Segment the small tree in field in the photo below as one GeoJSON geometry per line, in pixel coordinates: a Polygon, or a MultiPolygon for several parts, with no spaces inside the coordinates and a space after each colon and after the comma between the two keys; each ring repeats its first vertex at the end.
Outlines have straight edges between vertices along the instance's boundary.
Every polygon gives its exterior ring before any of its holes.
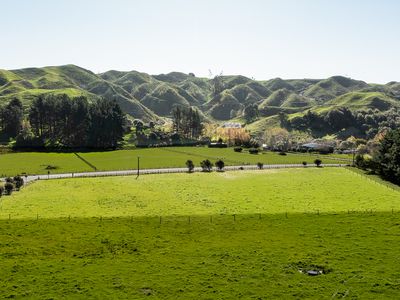
{"type": "Polygon", "coordinates": [[[220,160],[218,160],[215,164],[217,168],[217,171],[221,172],[222,170],[223,172],[224,166],[225,166],[224,161],[220,160]]]}
{"type": "Polygon", "coordinates": [[[257,166],[259,170],[263,169],[264,164],[262,162],[258,162],[257,165],[257,166]]]}
{"type": "Polygon", "coordinates": [[[0,185],[0,198],[4,193],[4,186],[2,185],[0,185]]]}
{"type": "Polygon", "coordinates": [[[307,162],[305,161],[303,161],[302,164],[305,168],[307,166],[307,162]]]}
{"type": "Polygon", "coordinates": [[[194,164],[192,160],[187,160],[186,163],[186,167],[187,165],[188,171],[189,173],[193,172],[194,168],[194,164]]]}
{"type": "Polygon", "coordinates": [[[210,160],[206,159],[206,160],[201,161],[200,165],[202,169],[203,172],[211,172],[212,170],[213,165],[210,160]]]}
{"type": "Polygon", "coordinates": [[[4,186],[5,190],[7,195],[11,195],[14,189],[14,184],[10,182],[6,182],[4,186]]]}
{"type": "Polygon", "coordinates": [[[322,163],[323,162],[319,159],[315,159],[314,162],[317,167],[320,167],[322,163]]]}

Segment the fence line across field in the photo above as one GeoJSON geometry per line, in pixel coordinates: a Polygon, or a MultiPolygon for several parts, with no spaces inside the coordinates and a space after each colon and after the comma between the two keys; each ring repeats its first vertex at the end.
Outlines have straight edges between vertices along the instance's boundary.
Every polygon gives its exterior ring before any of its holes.
{"type": "Polygon", "coordinates": [[[0,217],[0,221],[16,221],[31,220],[35,221],[44,220],[61,220],[70,221],[82,219],[89,219],[96,220],[100,222],[111,220],[123,220],[147,223],[162,224],[174,222],[183,224],[186,223],[190,224],[199,223],[215,223],[227,221],[231,221],[234,223],[239,223],[242,221],[250,220],[275,219],[289,219],[298,216],[322,217],[340,215],[345,216],[358,215],[373,216],[381,214],[390,215],[398,215],[400,210],[392,209],[388,211],[383,211],[371,209],[334,211],[325,211],[317,209],[312,211],[296,212],[282,212],[273,214],[263,213],[241,214],[230,214],[208,215],[196,215],[164,216],[166,215],[158,216],[102,216],[80,217],[75,217],[71,215],[52,218],[43,217],[38,213],[28,217],[23,218],[9,213],[0,217]]]}
{"type": "MultiPolygon", "coordinates": [[[[189,169],[185,168],[165,168],[163,169],[142,169],[138,171],[137,169],[125,170],[101,171],[73,173],[53,174],[33,175],[26,176],[27,182],[39,180],[60,179],[67,178],[99,177],[116,176],[121,176],[138,175],[157,174],[180,173],[187,173],[189,169]]],[[[315,164],[302,165],[304,164],[277,164],[273,165],[263,165],[262,169],[271,169],[294,168],[306,168],[315,167],[315,164]]],[[[240,165],[236,166],[225,166],[222,171],[256,170],[261,169],[256,165],[240,165]]],[[[343,167],[348,166],[347,164],[322,164],[321,167],[343,167]]],[[[200,167],[195,167],[193,172],[201,172],[204,170],[200,167]]],[[[218,169],[215,167],[211,169],[218,172],[218,169]]]]}

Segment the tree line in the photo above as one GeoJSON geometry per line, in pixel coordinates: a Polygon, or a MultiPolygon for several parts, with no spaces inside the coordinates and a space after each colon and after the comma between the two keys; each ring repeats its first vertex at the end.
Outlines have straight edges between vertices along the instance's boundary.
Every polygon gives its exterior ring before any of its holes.
{"type": "Polygon", "coordinates": [[[399,128],[400,124],[400,111],[395,108],[385,111],[373,110],[371,109],[352,112],[347,108],[342,107],[333,109],[324,115],[308,111],[304,116],[298,117],[288,120],[287,115],[283,113],[279,115],[281,126],[282,126],[290,130],[296,130],[305,131],[309,130],[315,133],[320,133],[323,135],[340,131],[349,128],[353,128],[358,130],[360,137],[371,139],[379,132],[383,130],[399,128]]]}
{"type": "Polygon", "coordinates": [[[36,148],[40,147],[55,148],[96,148],[101,149],[116,148],[122,139],[124,132],[125,116],[115,100],[100,99],[90,102],[84,96],[72,98],[64,94],[61,95],[54,95],[38,96],[32,103],[25,118],[24,115],[22,104],[18,99],[14,99],[1,110],[0,119],[0,129],[3,137],[8,138],[15,138],[15,148],[36,148]]]}

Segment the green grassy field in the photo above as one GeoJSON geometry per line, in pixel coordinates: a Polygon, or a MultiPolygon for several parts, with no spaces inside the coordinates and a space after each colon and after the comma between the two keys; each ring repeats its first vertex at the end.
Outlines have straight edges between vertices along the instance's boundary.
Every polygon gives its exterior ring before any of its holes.
{"type": "Polygon", "coordinates": [[[45,174],[49,171],[52,173],[65,173],[81,171],[90,171],[93,169],[81,160],[73,153],[53,153],[31,152],[23,152],[19,153],[11,153],[0,155],[0,177],[5,176],[14,176],[17,174],[25,173],[30,174],[45,174]],[[47,170],[48,166],[56,167],[56,169],[47,170]]]}
{"type": "MultiPolygon", "coordinates": [[[[137,158],[139,155],[141,168],[185,167],[185,161],[191,158],[198,167],[200,161],[208,158],[214,162],[221,158],[225,160],[226,165],[255,164],[260,161],[266,164],[287,164],[300,163],[304,160],[311,164],[317,156],[304,154],[288,154],[284,156],[269,152],[257,155],[248,154],[247,152],[239,153],[234,152],[232,148],[224,149],[212,149],[205,147],[173,147],[169,148],[158,148],[101,152],[77,153],[84,159],[97,168],[97,170],[116,170],[137,169],[137,158]]],[[[13,176],[24,172],[30,174],[47,174],[49,165],[57,167],[55,169],[50,169],[50,173],[63,173],[93,171],[94,169],[79,158],[73,153],[37,153],[23,152],[21,153],[12,153],[0,155],[0,176],[13,176]]],[[[332,160],[330,155],[320,156],[324,163],[338,163],[338,160],[332,160]]],[[[348,157],[344,154],[342,162],[347,163],[348,157]]]]}
{"type": "Polygon", "coordinates": [[[202,173],[187,174],[145,175],[136,180],[135,176],[100,178],[82,178],[47,181],[40,181],[27,187],[10,197],[3,197],[1,204],[0,218],[8,218],[10,213],[13,218],[36,218],[38,213],[41,218],[76,217],[161,216],[231,214],[247,214],[262,213],[266,214],[316,212],[339,212],[372,210],[377,211],[388,211],[400,209],[399,192],[351,171],[341,168],[307,168],[252,171],[242,171],[206,174],[202,173]]]}
{"type": "Polygon", "coordinates": [[[25,220],[0,221],[1,248],[0,293],[4,298],[57,299],[288,299],[398,299],[400,295],[400,280],[398,272],[399,232],[400,215],[380,213],[376,214],[302,215],[274,215],[262,216],[261,220],[256,216],[239,216],[235,222],[230,218],[215,216],[212,223],[205,217],[193,218],[190,225],[186,219],[170,218],[160,225],[157,218],[132,219],[126,218],[102,219],[74,219],[70,221],[51,219],[34,222],[25,220]],[[313,277],[300,273],[302,270],[319,269],[326,271],[324,275],[313,277]]]}
{"type": "Polygon", "coordinates": [[[132,177],[93,178],[39,181],[10,196],[2,197],[0,209],[0,255],[2,263],[0,270],[0,295],[10,298],[28,297],[34,299],[52,298],[83,299],[255,299],[297,298],[330,299],[346,298],[371,299],[396,299],[400,297],[400,278],[397,267],[398,263],[400,224],[400,192],[358,173],[342,168],[303,168],[273,170],[212,173],[145,175],[136,180],[132,177]],[[311,269],[322,270],[324,275],[313,277],[300,272],[311,269]]]}

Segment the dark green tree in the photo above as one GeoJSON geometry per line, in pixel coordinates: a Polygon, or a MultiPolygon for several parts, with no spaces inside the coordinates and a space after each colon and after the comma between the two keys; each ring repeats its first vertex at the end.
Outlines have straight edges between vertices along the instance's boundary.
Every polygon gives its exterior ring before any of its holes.
{"type": "Polygon", "coordinates": [[[16,137],[19,133],[22,127],[23,117],[23,108],[22,104],[20,100],[14,97],[0,112],[0,129],[4,135],[8,138],[12,138],[16,137]]]}
{"type": "Polygon", "coordinates": [[[191,173],[193,172],[195,166],[194,165],[193,161],[191,160],[187,160],[186,163],[187,169],[188,167],[188,172],[191,173]]]}
{"type": "Polygon", "coordinates": [[[317,167],[320,167],[322,163],[322,160],[318,159],[316,159],[315,158],[314,163],[317,167]]]}
{"type": "Polygon", "coordinates": [[[211,172],[212,170],[213,164],[210,160],[206,159],[206,160],[201,161],[200,165],[201,167],[203,172],[211,172]]]}
{"type": "Polygon", "coordinates": [[[379,149],[377,153],[374,157],[374,160],[376,163],[377,172],[385,179],[397,184],[400,184],[400,129],[395,129],[397,130],[392,130],[387,133],[381,142],[379,149]]]}
{"type": "Polygon", "coordinates": [[[223,160],[219,159],[220,160],[217,160],[215,164],[217,168],[217,171],[221,171],[219,172],[223,171],[225,164],[223,160]]]}
{"type": "Polygon", "coordinates": [[[100,99],[91,105],[89,112],[90,117],[88,135],[88,146],[92,148],[100,148],[104,149],[111,148],[116,148],[122,139],[124,131],[124,125],[125,119],[120,107],[115,100],[100,99]]]}
{"type": "Polygon", "coordinates": [[[13,191],[15,186],[14,187],[14,183],[10,182],[6,182],[4,186],[5,191],[7,195],[11,195],[13,191]]]}

